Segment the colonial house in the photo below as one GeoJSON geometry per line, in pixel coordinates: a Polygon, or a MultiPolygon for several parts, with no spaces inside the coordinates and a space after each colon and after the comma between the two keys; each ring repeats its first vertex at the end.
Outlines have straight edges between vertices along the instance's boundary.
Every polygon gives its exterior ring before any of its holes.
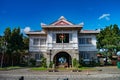
{"type": "Polygon", "coordinates": [[[79,60],[80,61],[81,59],[86,62],[88,62],[94,59],[94,60],[97,59],[96,55],[97,51],[96,44],[96,35],[100,32],[97,30],[82,30],[83,26],[83,24],[79,24],[77,25],[72,23],[62,16],[58,19],[58,20],[48,25],[41,23],[42,30],[40,31],[31,31],[26,33],[29,37],[29,51],[32,59],[33,57],[38,63],[41,59],[41,57],[45,57],[47,60],[47,62],[48,66],[50,62],[53,61],[55,65],[55,67],[68,67],[72,66],[72,60],[75,59],[79,60]]]}

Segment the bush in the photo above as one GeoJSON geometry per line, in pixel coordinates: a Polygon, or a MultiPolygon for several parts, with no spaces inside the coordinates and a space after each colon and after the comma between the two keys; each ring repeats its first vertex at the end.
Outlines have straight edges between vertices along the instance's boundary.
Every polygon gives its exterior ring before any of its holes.
{"type": "Polygon", "coordinates": [[[53,66],[53,62],[51,61],[49,65],[49,68],[52,68],[53,66]]]}
{"type": "Polygon", "coordinates": [[[46,60],[47,59],[43,57],[41,63],[42,63],[41,66],[45,68],[47,67],[46,60]]]}
{"type": "Polygon", "coordinates": [[[75,57],[73,60],[73,67],[77,68],[81,66],[80,65],[78,61],[77,61],[75,57]]]}
{"type": "Polygon", "coordinates": [[[29,62],[30,62],[30,66],[35,66],[36,64],[36,60],[32,58],[31,58],[29,62]]]}

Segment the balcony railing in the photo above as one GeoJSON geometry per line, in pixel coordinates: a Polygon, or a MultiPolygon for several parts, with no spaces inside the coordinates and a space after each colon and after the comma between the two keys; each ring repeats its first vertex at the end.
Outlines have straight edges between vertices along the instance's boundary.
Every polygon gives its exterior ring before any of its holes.
{"type": "Polygon", "coordinates": [[[29,47],[29,51],[42,51],[47,50],[47,46],[45,45],[43,46],[31,46],[29,47]]]}
{"type": "Polygon", "coordinates": [[[48,49],[78,49],[78,44],[76,43],[48,43],[48,44],[43,46],[42,44],[42,46],[40,45],[35,46],[35,45],[29,47],[29,51],[38,51],[36,52],[41,51],[46,51],[48,49]]]}
{"type": "Polygon", "coordinates": [[[48,43],[48,49],[51,49],[49,48],[54,49],[78,49],[78,44],[76,43],[48,43]]]}

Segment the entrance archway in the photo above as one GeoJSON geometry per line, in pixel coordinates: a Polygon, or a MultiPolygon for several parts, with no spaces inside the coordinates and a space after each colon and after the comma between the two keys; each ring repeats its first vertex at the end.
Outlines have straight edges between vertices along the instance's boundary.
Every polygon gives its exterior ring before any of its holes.
{"type": "Polygon", "coordinates": [[[64,52],[60,52],[58,53],[54,56],[54,60],[53,60],[55,64],[55,67],[59,67],[57,68],[64,67],[62,68],[70,67],[72,64],[72,59],[70,55],[68,53],[64,52]]]}

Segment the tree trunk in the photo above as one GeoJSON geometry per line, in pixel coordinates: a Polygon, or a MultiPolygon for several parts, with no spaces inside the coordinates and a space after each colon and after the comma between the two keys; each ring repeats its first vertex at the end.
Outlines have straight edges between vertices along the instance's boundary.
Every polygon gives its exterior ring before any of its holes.
{"type": "Polygon", "coordinates": [[[4,53],[2,54],[1,63],[1,69],[3,67],[3,63],[4,57],[4,53]]]}
{"type": "Polygon", "coordinates": [[[12,58],[12,67],[14,64],[13,55],[12,58]]]}

